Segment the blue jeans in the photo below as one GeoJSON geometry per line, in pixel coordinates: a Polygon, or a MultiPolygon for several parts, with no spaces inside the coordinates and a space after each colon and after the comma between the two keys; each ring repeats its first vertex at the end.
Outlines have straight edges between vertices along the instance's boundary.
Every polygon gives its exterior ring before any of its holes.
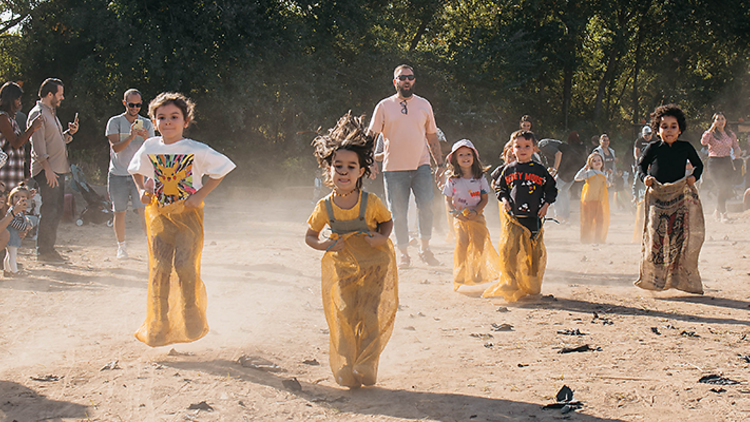
{"type": "Polygon", "coordinates": [[[432,175],[429,165],[424,164],[415,170],[401,171],[389,171],[383,172],[384,183],[387,203],[392,215],[398,248],[403,250],[407,248],[409,243],[408,226],[408,209],[410,192],[414,192],[418,214],[418,228],[420,239],[427,240],[431,238],[433,222],[432,202],[434,197],[432,175]]]}
{"type": "Polygon", "coordinates": [[[65,174],[58,174],[58,186],[53,188],[48,185],[45,170],[43,170],[34,177],[39,187],[42,198],[42,205],[40,211],[40,219],[38,228],[36,245],[38,254],[46,254],[54,251],[54,245],[56,240],[57,230],[64,211],[64,194],[65,174]]]}
{"type": "Polygon", "coordinates": [[[569,191],[574,182],[574,180],[567,182],[563,180],[558,176],[556,179],[556,184],[558,191],[557,199],[553,205],[556,217],[567,220],[570,216],[570,195],[569,191]]]}

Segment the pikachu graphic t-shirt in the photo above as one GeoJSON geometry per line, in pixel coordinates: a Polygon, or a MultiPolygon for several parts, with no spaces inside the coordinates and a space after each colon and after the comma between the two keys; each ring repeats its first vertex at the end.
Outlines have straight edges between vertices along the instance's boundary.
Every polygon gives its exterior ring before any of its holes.
{"type": "Polygon", "coordinates": [[[212,178],[219,178],[223,177],[236,167],[230,159],[201,142],[186,138],[171,144],[165,144],[161,137],[154,137],[145,141],[141,147],[135,154],[128,168],[129,174],[139,174],[154,180],[154,193],[160,207],[186,199],[202,187],[202,178],[205,174],[212,178]]]}
{"type": "Polygon", "coordinates": [[[555,201],[557,194],[556,182],[543,166],[530,160],[527,164],[516,162],[506,165],[496,183],[496,193],[499,200],[506,198],[510,203],[513,215],[517,217],[534,217],[538,215],[539,210],[543,204],[547,203],[551,204],[555,201]]]}

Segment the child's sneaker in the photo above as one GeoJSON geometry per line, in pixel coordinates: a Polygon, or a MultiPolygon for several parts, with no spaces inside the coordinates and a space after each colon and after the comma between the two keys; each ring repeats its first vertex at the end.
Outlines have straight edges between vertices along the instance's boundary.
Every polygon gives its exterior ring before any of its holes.
{"type": "Polygon", "coordinates": [[[128,255],[126,249],[125,242],[120,242],[122,243],[118,243],[118,248],[116,257],[121,260],[128,259],[128,255]]]}

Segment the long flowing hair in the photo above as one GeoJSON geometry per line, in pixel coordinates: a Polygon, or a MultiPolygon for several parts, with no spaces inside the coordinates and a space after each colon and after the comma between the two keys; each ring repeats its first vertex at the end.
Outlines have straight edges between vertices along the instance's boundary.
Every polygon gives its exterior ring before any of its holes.
{"type": "MultiPolygon", "coordinates": [[[[485,167],[478,158],[476,153],[474,149],[467,147],[466,148],[470,149],[473,157],[472,167],[471,168],[472,176],[475,180],[481,178],[484,173],[490,169],[490,166],[485,167]]],[[[463,177],[463,173],[457,161],[457,157],[455,153],[453,153],[450,160],[448,164],[448,171],[449,177],[459,178],[463,177]]]]}
{"type": "MultiPolygon", "coordinates": [[[[721,139],[721,135],[718,129],[714,128],[711,132],[714,139],[719,140],[721,139]]],[[[723,112],[717,112],[713,114],[711,121],[714,122],[718,116],[723,116],[726,122],[726,117],[723,112]]],[[[731,131],[725,123],[724,132],[730,137],[735,137],[735,133],[731,131]]]]}
{"type": "Polygon", "coordinates": [[[370,175],[370,167],[374,161],[373,154],[375,143],[375,137],[369,132],[363,116],[356,117],[349,111],[339,119],[335,127],[329,129],[327,133],[317,136],[312,142],[314,149],[314,154],[323,172],[324,182],[329,188],[333,186],[330,171],[335,152],[339,150],[347,150],[355,152],[359,159],[359,165],[365,170],[363,176],[358,179],[356,185],[359,190],[362,186],[362,179],[370,175]]]}

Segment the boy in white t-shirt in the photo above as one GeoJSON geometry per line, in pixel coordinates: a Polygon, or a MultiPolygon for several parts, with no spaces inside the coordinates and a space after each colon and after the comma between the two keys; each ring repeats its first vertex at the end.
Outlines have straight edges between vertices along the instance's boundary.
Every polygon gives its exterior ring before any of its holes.
{"type": "Polygon", "coordinates": [[[136,334],[136,338],[153,347],[182,342],[191,342],[203,337],[208,331],[205,288],[200,278],[200,259],[203,243],[203,200],[235,166],[231,160],[202,143],[183,137],[183,132],[193,120],[194,103],[180,93],[162,93],[149,104],[149,114],[161,136],[148,139],[135,154],[128,168],[140,193],[141,201],[147,205],[145,213],[149,246],[150,269],[146,320],[136,334]],[[204,186],[201,181],[203,175],[209,176],[204,186]],[[144,182],[146,176],[150,183],[148,187],[144,182]]]}

